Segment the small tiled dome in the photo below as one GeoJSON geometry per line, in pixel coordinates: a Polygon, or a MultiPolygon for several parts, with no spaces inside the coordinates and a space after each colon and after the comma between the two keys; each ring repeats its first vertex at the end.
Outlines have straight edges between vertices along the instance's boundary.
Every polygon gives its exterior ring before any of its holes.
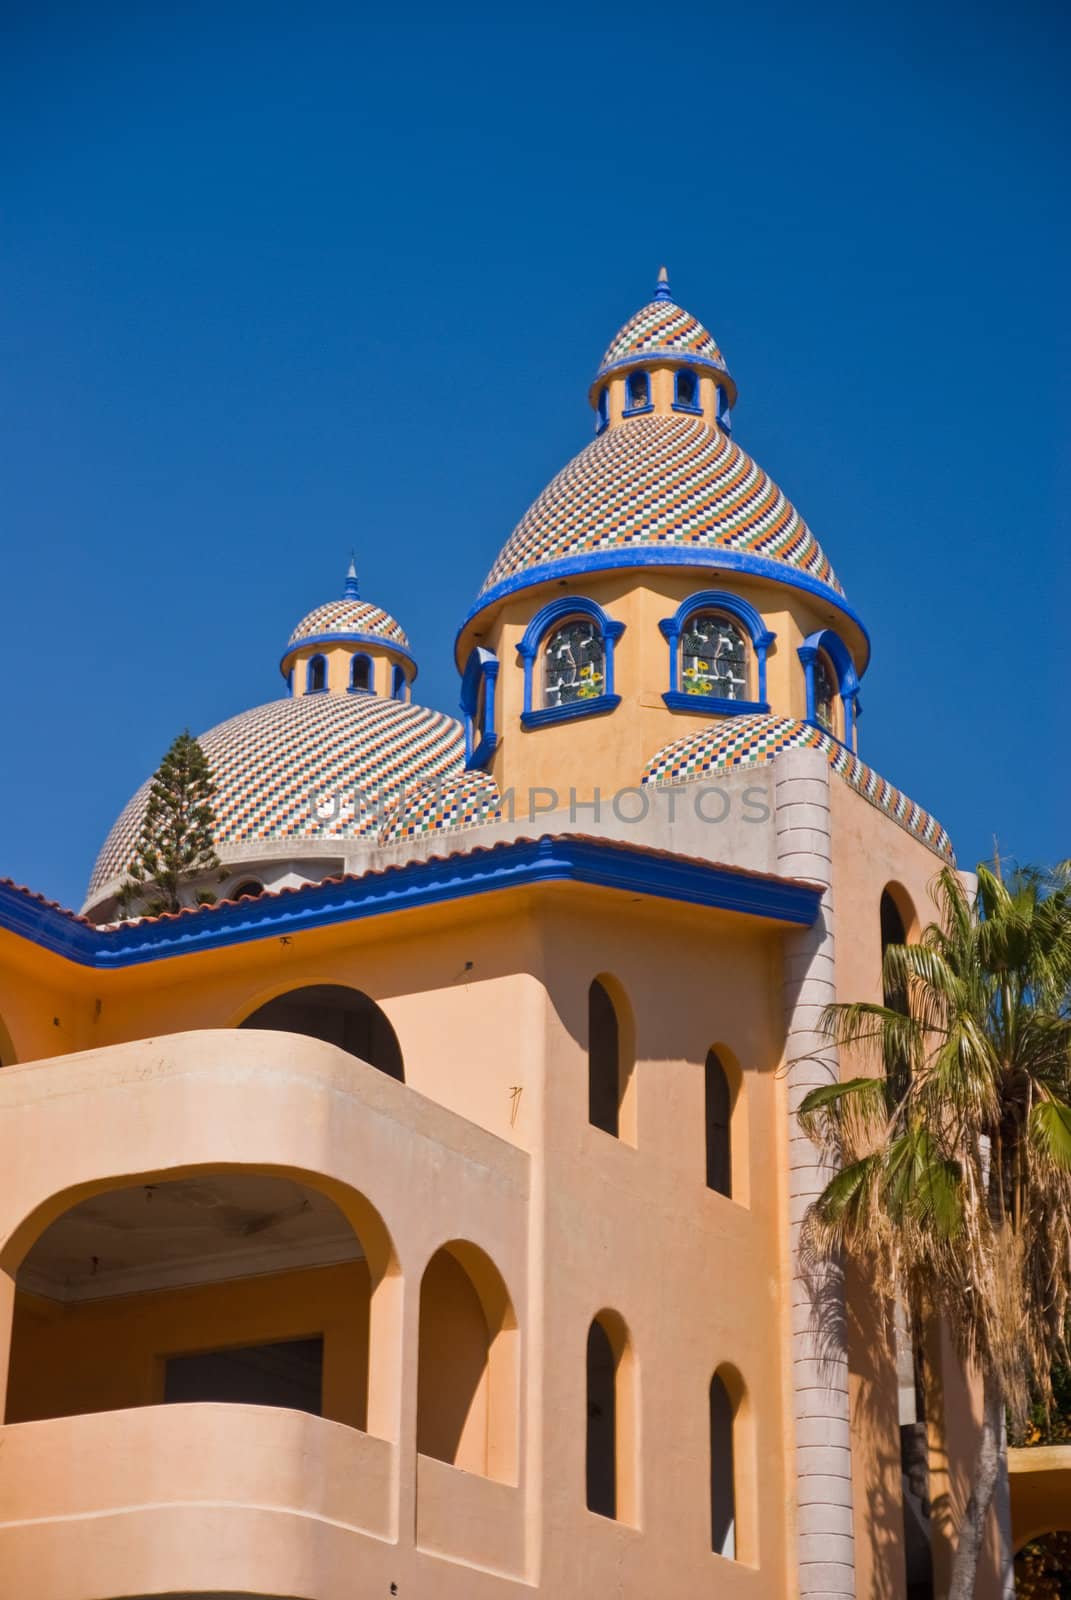
{"type": "Polygon", "coordinates": [[[288,649],[312,638],[335,634],[345,637],[356,636],[375,636],[408,650],[409,642],[406,633],[398,622],[378,606],[355,598],[344,598],[322,604],[309,613],[297,624],[288,641],[288,649]]]}
{"type": "Polygon", "coordinates": [[[600,434],[553,479],[512,532],[485,581],[482,594],[520,573],[531,571],[555,562],[602,553],[674,549],[694,553],[697,566],[707,558],[716,566],[718,551],[762,558],[795,570],[841,594],[830,563],[806,523],[769,476],[724,433],[695,417],[650,415],[600,434]]]}
{"type": "MultiPolygon", "coordinates": [[[[399,791],[426,780],[433,784],[464,773],[465,740],[461,724],[442,713],[374,695],[310,695],[280,700],[244,712],[210,730],[199,738],[217,783],[215,839],[224,860],[233,848],[260,841],[375,837],[399,791]]],[[[90,882],[89,899],[128,870],[148,797],[148,780],[135,794],[114,825],[98,857],[90,882]]]]}
{"type": "Polygon", "coordinates": [[[647,763],[641,780],[645,784],[680,784],[695,781],[716,772],[773,761],[783,750],[812,749],[824,753],[830,766],[854,790],[947,861],[954,861],[951,840],[939,822],[865,764],[839,741],[809,723],[782,717],[753,715],[731,718],[677,739],[660,749],[647,763]]]}
{"type": "Polygon", "coordinates": [[[472,771],[437,784],[422,783],[409,787],[386,814],[379,838],[380,844],[391,844],[412,838],[456,831],[498,821],[501,817],[501,799],[498,786],[490,775],[479,771],[472,771]]]}
{"type": "Polygon", "coordinates": [[[611,342],[602,358],[597,376],[601,377],[609,370],[634,361],[656,358],[660,355],[682,358],[702,364],[711,364],[727,374],[726,363],[712,335],[694,316],[674,303],[669,294],[656,294],[656,298],[639,309],[622,327],[611,342]]]}

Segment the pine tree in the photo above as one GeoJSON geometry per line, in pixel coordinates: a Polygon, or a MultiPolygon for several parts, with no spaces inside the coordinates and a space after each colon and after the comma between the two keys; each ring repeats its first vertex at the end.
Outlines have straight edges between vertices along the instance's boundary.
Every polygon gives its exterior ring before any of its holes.
{"type": "Polygon", "coordinates": [[[215,814],[211,803],[216,790],[209,762],[197,739],[185,730],[173,741],[151,783],[149,797],[127,879],[119,893],[119,910],[128,915],[136,905],[141,915],[177,911],[181,908],[180,889],[184,882],[220,866],[214,843],[215,814]]]}

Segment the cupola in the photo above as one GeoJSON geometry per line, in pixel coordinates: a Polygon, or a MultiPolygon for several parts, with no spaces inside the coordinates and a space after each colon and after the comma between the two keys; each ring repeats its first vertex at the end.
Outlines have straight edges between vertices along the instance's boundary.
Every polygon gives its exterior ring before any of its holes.
{"type": "Polygon", "coordinates": [[[355,562],[351,557],[341,598],[320,605],[303,617],[291,634],[279,666],[295,698],[309,694],[370,694],[407,702],[418,670],[404,629],[387,611],[361,598],[355,562]]]}

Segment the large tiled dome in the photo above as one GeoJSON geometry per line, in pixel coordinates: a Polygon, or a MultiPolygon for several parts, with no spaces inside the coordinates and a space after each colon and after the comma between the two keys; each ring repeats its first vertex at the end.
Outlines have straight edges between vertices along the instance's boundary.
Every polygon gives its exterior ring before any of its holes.
{"type": "MultiPolygon", "coordinates": [[[[460,723],[442,713],[372,695],[322,694],[283,699],[243,712],[200,736],[217,785],[215,838],[220,855],[226,860],[230,848],[272,840],[329,839],[375,835],[400,787],[460,775],[464,768],[464,736],[460,723]]],[[[98,857],[89,887],[89,900],[128,870],[148,797],[149,780],[134,795],[114,825],[98,857]]]]}
{"type": "Polygon", "coordinates": [[[841,594],[840,586],[819,543],[791,502],[761,468],[722,431],[699,418],[653,415],[635,418],[598,436],[553,479],[514,529],[484,582],[483,594],[524,572],[537,581],[539,568],[568,559],[638,552],[691,552],[699,565],[718,556],[757,558],[795,571],[841,594]]]}

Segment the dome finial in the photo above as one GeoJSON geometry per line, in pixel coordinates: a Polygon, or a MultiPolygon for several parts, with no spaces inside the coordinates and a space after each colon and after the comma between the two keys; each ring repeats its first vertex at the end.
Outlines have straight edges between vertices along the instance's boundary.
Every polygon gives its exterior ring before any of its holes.
{"type": "Polygon", "coordinates": [[[669,284],[668,271],[664,264],[659,269],[654,299],[656,301],[672,301],[672,295],[669,284]]]}
{"type": "Polygon", "coordinates": [[[355,562],[355,555],[352,549],[345,582],[343,599],[360,599],[358,579],[355,562]]]}

